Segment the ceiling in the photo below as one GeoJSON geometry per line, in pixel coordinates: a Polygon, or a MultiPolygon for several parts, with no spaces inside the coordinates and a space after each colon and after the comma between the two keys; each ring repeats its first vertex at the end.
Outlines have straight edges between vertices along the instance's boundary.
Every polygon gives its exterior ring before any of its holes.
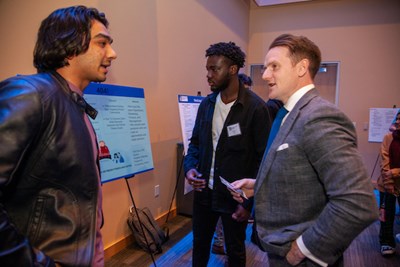
{"type": "Polygon", "coordinates": [[[313,1],[311,0],[254,0],[255,3],[259,6],[267,6],[283,4],[294,3],[298,2],[313,1]]]}

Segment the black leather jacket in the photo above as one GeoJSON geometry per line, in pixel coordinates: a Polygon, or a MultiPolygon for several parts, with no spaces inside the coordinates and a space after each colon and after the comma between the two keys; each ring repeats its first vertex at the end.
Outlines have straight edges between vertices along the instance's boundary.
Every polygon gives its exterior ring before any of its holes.
{"type": "Polygon", "coordinates": [[[17,76],[0,82],[0,266],[54,266],[54,262],[67,266],[90,266],[94,252],[98,187],[97,163],[93,156],[93,151],[90,134],[85,124],[82,110],[74,101],[67,83],[58,73],[43,73],[29,76],[17,76]]]}

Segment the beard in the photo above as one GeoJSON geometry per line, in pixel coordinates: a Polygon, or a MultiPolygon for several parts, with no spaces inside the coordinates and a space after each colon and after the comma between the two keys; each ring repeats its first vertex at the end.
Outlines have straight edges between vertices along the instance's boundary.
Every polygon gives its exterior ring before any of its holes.
{"type": "Polygon", "coordinates": [[[220,83],[222,84],[211,86],[211,88],[210,88],[212,92],[221,92],[225,90],[229,85],[230,82],[229,75],[226,75],[225,79],[220,83]]]}

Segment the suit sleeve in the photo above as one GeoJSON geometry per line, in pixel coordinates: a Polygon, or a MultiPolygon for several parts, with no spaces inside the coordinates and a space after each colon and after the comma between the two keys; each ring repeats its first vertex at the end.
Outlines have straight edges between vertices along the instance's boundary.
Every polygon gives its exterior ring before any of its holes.
{"type": "Polygon", "coordinates": [[[18,170],[28,149],[38,130],[41,114],[40,101],[37,93],[26,82],[19,79],[10,79],[0,83],[0,170],[0,258],[1,266],[54,266],[54,262],[40,251],[36,250],[31,246],[27,237],[23,236],[10,219],[5,208],[4,202],[8,192],[10,183],[16,182],[18,170]]]}
{"type": "Polygon", "coordinates": [[[304,135],[303,146],[306,154],[318,177],[318,183],[322,183],[326,196],[326,205],[315,221],[302,235],[303,241],[308,250],[316,257],[330,264],[334,263],[343,253],[355,237],[374,221],[378,216],[378,210],[371,183],[361,157],[358,151],[355,130],[350,120],[342,113],[336,109],[327,107],[323,109],[312,112],[308,121],[304,126],[304,135]]]}

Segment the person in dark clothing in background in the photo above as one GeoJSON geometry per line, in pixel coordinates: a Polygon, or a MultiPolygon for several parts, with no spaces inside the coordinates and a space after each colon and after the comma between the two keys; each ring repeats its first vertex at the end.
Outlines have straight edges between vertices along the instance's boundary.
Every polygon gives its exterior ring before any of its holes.
{"type": "Polygon", "coordinates": [[[239,77],[240,82],[242,82],[245,88],[251,89],[252,84],[253,86],[253,82],[251,78],[252,77],[250,77],[243,73],[239,73],[241,74],[238,74],[238,79],[239,77]]]}
{"type": "Polygon", "coordinates": [[[381,175],[377,181],[378,189],[380,192],[380,204],[381,208],[379,240],[381,247],[381,252],[382,256],[387,256],[395,254],[396,250],[396,244],[393,229],[396,210],[396,200],[400,205],[400,112],[398,112],[395,117],[394,121],[391,126],[388,133],[384,136],[381,146],[380,156],[381,154],[381,175]]]}

